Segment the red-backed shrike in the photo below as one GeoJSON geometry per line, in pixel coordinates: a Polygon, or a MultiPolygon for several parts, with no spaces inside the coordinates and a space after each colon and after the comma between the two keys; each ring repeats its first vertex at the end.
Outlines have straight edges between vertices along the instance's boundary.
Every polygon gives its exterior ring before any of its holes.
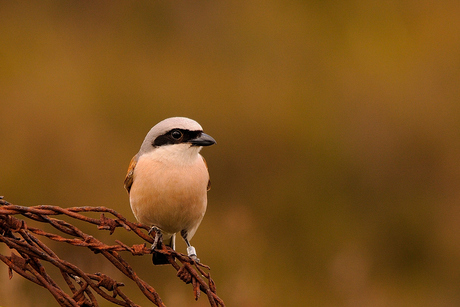
{"type": "MultiPolygon", "coordinates": [[[[190,241],[201,222],[205,213],[207,205],[207,192],[210,188],[209,174],[205,160],[199,153],[203,146],[209,146],[217,143],[212,137],[204,133],[202,127],[194,120],[183,117],[172,117],[164,120],[155,125],[147,134],[138,153],[132,158],[124,183],[124,188],[128,191],[131,208],[136,218],[139,222],[152,227],[157,233],[155,240],[157,242],[161,233],[164,244],[175,249],[175,234],[179,232],[187,245],[187,252],[189,256],[197,260],[195,248],[190,245],[190,241]]],[[[164,264],[168,261],[163,255],[156,253],[153,257],[153,264],[164,264]]]]}

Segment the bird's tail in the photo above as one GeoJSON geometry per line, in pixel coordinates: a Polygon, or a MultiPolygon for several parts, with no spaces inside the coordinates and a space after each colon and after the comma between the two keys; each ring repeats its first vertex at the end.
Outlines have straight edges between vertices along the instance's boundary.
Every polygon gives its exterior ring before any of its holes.
{"type": "MultiPolygon", "coordinates": [[[[154,265],[162,265],[169,264],[169,262],[166,256],[166,255],[159,253],[154,251],[152,255],[152,261],[154,265]]],[[[174,234],[169,238],[165,238],[163,235],[163,240],[162,244],[164,244],[169,247],[173,249],[175,249],[175,234],[174,234]]]]}

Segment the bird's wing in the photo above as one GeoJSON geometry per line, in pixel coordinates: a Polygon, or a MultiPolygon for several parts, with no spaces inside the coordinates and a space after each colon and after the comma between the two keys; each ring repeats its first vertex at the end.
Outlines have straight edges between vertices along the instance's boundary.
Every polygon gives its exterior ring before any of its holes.
{"type": "Polygon", "coordinates": [[[131,160],[128,169],[124,182],[124,187],[127,191],[129,194],[132,185],[133,183],[133,176],[135,167],[138,161],[138,155],[136,154],[131,160]]]}
{"type": "MultiPolygon", "coordinates": [[[[207,187],[207,191],[209,191],[211,189],[211,185],[210,176],[208,182],[207,187]]],[[[209,177],[209,172],[208,168],[207,163],[204,157],[202,155],[202,158],[206,167],[208,171],[208,175],[209,177]]]]}

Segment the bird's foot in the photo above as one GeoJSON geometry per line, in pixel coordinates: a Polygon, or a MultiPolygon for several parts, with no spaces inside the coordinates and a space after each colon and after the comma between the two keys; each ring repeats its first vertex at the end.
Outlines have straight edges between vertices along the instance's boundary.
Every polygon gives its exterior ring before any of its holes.
{"type": "Polygon", "coordinates": [[[151,247],[151,249],[152,251],[159,246],[161,246],[163,238],[162,239],[162,234],[160,228],[156,227],[157,226],[152,226],[149,231],[148,234],[150,235],[153,230],[155,233],[154,241],[151,247]]]}

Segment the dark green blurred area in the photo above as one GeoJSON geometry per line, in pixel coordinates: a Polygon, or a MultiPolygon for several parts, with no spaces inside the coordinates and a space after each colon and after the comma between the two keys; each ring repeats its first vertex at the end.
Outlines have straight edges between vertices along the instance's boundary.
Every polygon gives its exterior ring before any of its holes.
{"type": "MultiPolygon", "coordinates": [[[[42,1],[36,4],[5,2],[0,3],[0,192],[8,201],[22,205],[50,204],[65,207],[89,205],[111,207],[133,220],[123,182],[128,164],[151,126],[169,116],[186,116],[197,120],[219,143],[202,151],[209,165],[213,186],[209,194],[208,212],[192,242],[204,264],[210,265],[220,295],[229,306],[460,306],[460,4],[456,1],[429,2],[411,1],[370,2],[366,1],[229,1],[167,2],[161,1],[117,2],[42,1]]],[[[168,306],[209,306],[205,295],[196,303],[190,286],[183,285],[171,267],[152,267],[149,257],[127,257],[139,274],[155,288],[168,306]]],[[[6,265],[0,264],[0,306],[57,306],[50,293],[16,275],[9,281],[6,265]]],[[[61,257],[79,265],[86,273],[100,271],[126,283],[124,291],[140,306],[150,305],[137,288],[98,256],[81,249],[49,243],[61,257]]],[[[92,227],[85,230],[109,241],[122,237],[126,244],[140,243],[120,229],[110,237],[92,227]]],[[[5,245],[0,245],[0,253],[10,254],[5,245]]],[[[185,245],[179,241],[178,250],[185,252],[185,245]]]]}

